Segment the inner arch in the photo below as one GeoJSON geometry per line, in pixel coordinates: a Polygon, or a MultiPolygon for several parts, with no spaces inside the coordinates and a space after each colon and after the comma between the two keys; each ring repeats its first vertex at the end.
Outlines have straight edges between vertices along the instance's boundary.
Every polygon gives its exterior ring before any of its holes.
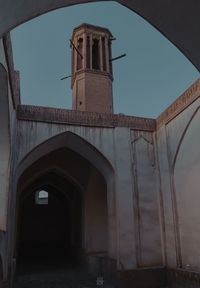
{"type": "Polygon", "coordinates": [[[102,254],[107,258],[109,253],[108,236],[108,214],[107,197],[108,189],[105,178],[91,163],[79,154],[67,148],[62,148],[52,151],[40,157],[26,168],[21,175],[18,182],[17,203],[17,220],[16,233],[15,256],[17,260],[17,265],[18,271],[23,271],[24,267],[29,267],[32,272],[39,263],[47,263],[54,265],[61,263],[65,265],[80,265],[88,261],[90,255],[102,254]],[[42,190],[48,192],[48,203],[45,205],[37,205],[35,196],[37,192],[42,190]]]}

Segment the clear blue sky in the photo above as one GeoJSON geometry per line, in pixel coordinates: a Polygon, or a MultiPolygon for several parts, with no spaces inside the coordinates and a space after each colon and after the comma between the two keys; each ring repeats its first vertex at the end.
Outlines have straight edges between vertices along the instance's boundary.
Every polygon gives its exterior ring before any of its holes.
{"type": "Polygon", "coordinates": [[[184,56],[181,52],[154,28],[147,22],[139,16],[116,2],[99,2],[93,3],[78,5],[61,9],[45,14],[30,21],[18,27],[11,32],[13,47],[15,69],[20,71],[21,79],[21,99],[23,104],[39,105],[44,106],[71,109],[72,103],[71,98],[70,79],[61,81],[60,78],[71,73],[71,54],[69,43],[73,28],[85,22],[96,25],[107,27],[117,39],[113,44],[113,57],[126,53],[126,57],[120,60],[113,62],[114,78],[113,87],[114,109],[114,113],[123,113],[129,115],[155,118],[193,83],[199,78],[199,73],[196,69],[184,56]]]}

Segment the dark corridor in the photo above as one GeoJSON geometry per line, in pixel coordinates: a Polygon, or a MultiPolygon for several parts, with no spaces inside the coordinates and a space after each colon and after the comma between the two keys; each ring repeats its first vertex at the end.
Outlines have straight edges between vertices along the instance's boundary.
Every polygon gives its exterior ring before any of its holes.
{"type": "MultiPolygon", "coordinates": [[[[26,193],[20,202],[18,231],[17,256],[17,270],[28,269],[29,266],[31,270],[46,266],[54,268],[65,265],[76,265],[80,263],[81,257],[81,200],[75,188],[69,182],[65,188],[68,193],[60,191],[51,186],[46,185],[30,193],[26,193]],[[47,199],[38,199],[37,194],[41,191],[46,191],[47,199]]],[[[58,178],[54,175],[51,175],[51,180],[58,178]]]]}

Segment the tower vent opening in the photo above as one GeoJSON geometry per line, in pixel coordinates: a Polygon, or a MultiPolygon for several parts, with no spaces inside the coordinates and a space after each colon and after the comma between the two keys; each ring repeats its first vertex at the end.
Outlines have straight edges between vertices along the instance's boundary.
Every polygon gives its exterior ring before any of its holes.
{"type": "Polygon", "coordinates": [[[99,40],[97,39],[93,39],[92,54],[92,67],[93,69],[98,70],[100,69],[100,64],[99,49],[99,40]]]}
{"type": "MultiPolygon", "coordinates": [[[[83,60],[82,58],[78,53],[77,58],[77,70],[79,70],[83,68],[83,60]]],[[[78,43],[78,49],[81,55],[83,54],[83,38],[79,38],[78,43]]]]}

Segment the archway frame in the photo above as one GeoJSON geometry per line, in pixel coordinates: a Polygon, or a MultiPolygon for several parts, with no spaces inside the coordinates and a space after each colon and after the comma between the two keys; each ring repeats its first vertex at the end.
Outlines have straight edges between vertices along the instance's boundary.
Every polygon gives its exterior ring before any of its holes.
{"type": "MultiPolygon", "coordinates": [[[[62,178],[64,178],[68,181],[75,187],[83,194],[84,192],[84,187],[79,183],[69,174],[65,171],[64,171],[55,165],[52,165],[52,166],[46,169],[45,168],[41,174],[41,172],[35,173],[33,177],[29,180],[27,181],[25,186],[21,187],[21,189],[17,189],[17,198],[21,197],[21,192],[23,195],[23,191],[26,190],[29,185],[40,177],[42,177],[50,173],[53,173],[62,176],[62,178]]],[[[53,184],[50,185],[53,187],[53,184]]],[[[55,189],[59,190],[58,188],[55,189]]],[[[40,187],[37,188],[40,189],[40,187]]],[[[35,189],[36,188],[32,189],[35,190],[35,189]]],[[[29,192],[32,193],[32,191],[29,192]]]]}
{"type": "MultiPolygon", "coordinates": [[[[66,226],[67,221],[73,216],[75,210],[73,209],[74,205],[77,205],[76,202],[78,200],[78,208],[76,213],[75,214],[79,215],[78,226],[70,226],[70,234],[73,233],[76,243],[78,242],[81,245],[82,236],[77,236],[73,231],[77,230],[78,227],[80,235],[82,234],[83,225],[82,212],[82,207],[84,192],[80,186],[76,185],[76,183],[71,181],[65,174],[63,170],[55,169],[46,169],[43,173],[39,173],[28,181],[24,187],[18,187],[16,201],[16,217],[15,238],[14,243],[15,241],[14,255],[15,259],[19,259],[20,253],[20,249],[21,227],[23,231],[22,219],[22,208],[27,199],[32,199],[34,201],[34,195],[37,190],[41,189],[47,191],[50,195],[51,199],[55,198],[65,204],[65,211],[69,211],[70,217],[62,219],[62,224],[66,226]],[[57,187],[54,181],[51,181],[51,176],[55,175],[56,181],[60,180],[62,185],[57,187]],[[65,190],[65,186],[68,181],[70,186],[73,190],[65,190]],[[50,177],[50,181],[47,180],[47,177],[50,177]],[[64,187],[63,182],[65,182],[64,187]]],[[[70,241],[71,236],[67,241],[70,241]]],[[[35,207],[35,202],[33,202],[35,207]]],[[[17,260],[17,265],[19,262],[17,260]]],[[[58,222],[61,223],[61,221],[58,222]]]]}
{"type": "MultiPolygon", "coordinates": [[[[59,149],[63,148],[67,148],[80,155],[96,168],[103,177],[106,183],[107,189],[107,197],[108,219],[108,258],[115,259],[118,263],[119,259],[119,252],[117,248],[118,238],[118,233],[116,217],[115,188],[115,181],[114,170],[110,162],[106,159],[104,155],[88,142],[79,136],[73,133],[68,131],[55,136],[47,140],[40,144],[27,154],[21,161],[15,170],[14,192],[15,194],[15,211],[13,219],[11,219],[12,225],[15,230],[10,232],[15,234],[9,236],[13,239],[12,244],[12,258],[15,253],[15,249],[17,226],[16,220],[17,212],[17,203],[19,195],[18,184],[20,178],[26,170],[29,167],[38,160],[44,156],[59,149]]],[[[72,178],[69,180],[76,185],[75,186],[82,190],[82,187],[72,178]]],[[[53,170],[58,172],[58,167],[54,167],[53,170]]],[[[47,169],[44,173],[48,171],[47,169]]]]}
{"type": "MultiPolygon", "coordinates": [[[[18,248],[20,229],[20,218],[21,205],[24,200],[37,190],[42,189],[46,191],[45,187],[47,188],[48,186],[48,191],[52,190],[56,191],[56,194],[62,194],[63,197],[68,201],[73,200],[69,197],[72,196],[62,189],[57,187],[52,183],[46,182],[47,181],[42,181],[39,185],[37,184],[34,185],[34,182],[41,178],[41,179],[49,174],[54,174],[58,176],[58,178],[65,179],[67,183],[68,182],[73,186],[74,186],[77,193],[79,194],[81,201],[83,201],[83,197],[84,189],[76,180],[61,169],[60,168],[53,165],[53,167],[50,167],[44,170],[34,174],[34,176],[26,181],[24,186],[19,188],[19,182],[18,180],[18,185],[16,193],[16,198],[15,227],[15,238],[14,257],[15,259],[17,254],[18,256],[18,248]]],[[[19,179],[20,179],[23,174],[22,172],[22,174],[19,179]]]]}

